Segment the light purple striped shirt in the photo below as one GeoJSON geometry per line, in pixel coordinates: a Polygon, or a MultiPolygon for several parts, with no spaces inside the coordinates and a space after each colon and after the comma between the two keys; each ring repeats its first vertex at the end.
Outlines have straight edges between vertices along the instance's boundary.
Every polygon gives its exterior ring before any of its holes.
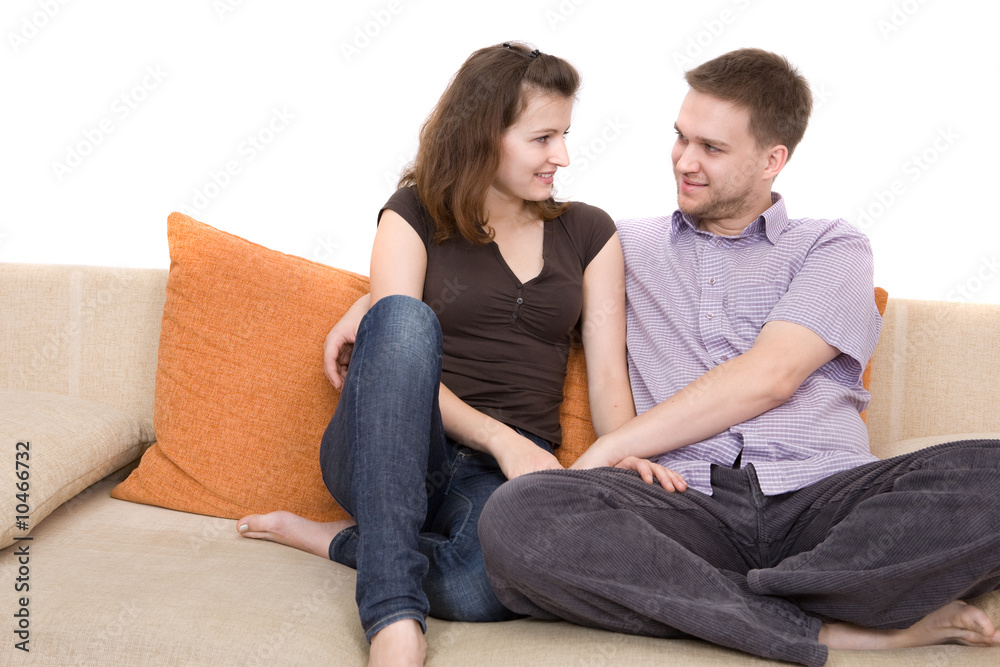
{"type": "Polygon", "coordinates": [[[742,450],[741,465],[753,464],[764,494],[773,495],[798,489],[833,474],[877,459],[870,452],[867,429],[860,416],[871,397],[862,387],[861,375],[875,347],[882,322],[874,301],[872,252],[867,237],[843,220],[788,219],[782,196],[772,192],[772,206],[737,236],[720,236],[699,230],[697,221],[677,211],[671,216],[617,221],[626,267],[628,362],[633,395],[640,414],[670,397],[712,368],[749,350],[766,321],[781,320],[804,325],[842,353],[812,374],[786,403],[706,440],[661,455],[653,460],[680,473],[691,487],[711,495],[710,464],[732,467],[742,450]]]}

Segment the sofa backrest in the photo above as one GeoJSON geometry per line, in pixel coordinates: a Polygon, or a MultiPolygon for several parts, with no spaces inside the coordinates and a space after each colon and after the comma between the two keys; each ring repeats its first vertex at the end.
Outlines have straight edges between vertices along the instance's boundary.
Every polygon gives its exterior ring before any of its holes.
{"type": "Polygon", "coordinates": [[[890,298],[884,315],[882,332],[872,360],[871,403],[867,414],[872,452],[884,458],[889,444],[903,439],[954,434],[1000,432],[1000,305],[895,299],[890,298]]]}
{"type": "MultiPolygon", "coordinates": [[[[81,397],[118,407],[152,424],[157,352],[167,276],[166,270],[0,263],[0,387],[48,392],[81,397]]],[[[978,432],[1000,432],[1000,305],[890,299],[884,317],[882,333],[872,361],[871,404],[866,415],[874,454],[884,456],[890,443],[907,438],[978,432]]]]}
{"type": "Polygon", "coordinates": [[[48,392],[85,398],[122,409],[152,425],[157,351],[167,275],[166,270],[104,268],[100,267],[20,264],[0,264],[0,387],[48,392]]]}

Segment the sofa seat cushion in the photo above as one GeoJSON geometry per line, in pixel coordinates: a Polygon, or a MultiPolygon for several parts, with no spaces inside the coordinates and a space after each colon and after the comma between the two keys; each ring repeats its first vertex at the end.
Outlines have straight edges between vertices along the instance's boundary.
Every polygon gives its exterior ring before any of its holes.
{"type": "MultiPolygon", "coordinates": [[[[282,545],[239,537],[233,521],[116,500],[109,496],[115,479],[100,480],[53,514],[32,536],[31,551],[31,657],[44,658],[48,665],[250,665],[299,664],[363,665],[368,649],[354,602],[355,571],[341,565],[282,545]]],[[[0,553],[0,573],[14,566],[14,547],[0,553]]]]}
{"type": "MultiPolygon", "coordinates": [[[[55,511],[37,530],[31,543],[31,657],[47,665],[299,665],[363,666],[367,663],[368,649],[354,602],[355,571],[340,565],[282,545],[239,537],[232,521],[110,499],[111,479],[93,485],[55,511]]],[[[551,665],[784,665],[695,640],[661,640],[589,629],[566,623],[526,619],[502,623],[453,623],[432,618],[428,620],[428,667],[551,665]]],[[[832,651],[829,665],[867,667],[874,665],[983,664],[1000,653],[1000,649],[941,646],[899,651],[832,651]]],[[[1000,592],[974,600],[1000,623],[1000,592]]],[[[8,582],[16,565],[13,547],[0,553],[0,571],[8,582]]]]}
{"type": "Polygon", "coordinates": [[[154,440],[152,425],[141,421],[119,409],[76,397],[20,390],[0,389],[0,442],[7,449],[0,458],[1,478],[9,483],[0,499],[0,515],[3,521],[0,536],[0,548],[10,545],[19,537],[24,537],[60,505],[109,473],[120,468],[140,455],[144,447],[154,440]]]}

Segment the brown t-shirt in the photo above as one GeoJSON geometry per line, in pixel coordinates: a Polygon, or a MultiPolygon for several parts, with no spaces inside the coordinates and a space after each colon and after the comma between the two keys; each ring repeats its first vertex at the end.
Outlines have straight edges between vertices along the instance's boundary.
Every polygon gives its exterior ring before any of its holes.
{"type": "Polygon", "coordinates": [[[558,445],[561,441],[559,414],[570,342],[579,326],[582,308],[582,279],[585,268],[617,231],[611,218],[602,210],[577,201],[560,217],[544,223],[543,267],[538,276],[522,284],[508,267],[495,243],[478,246],[457,235],[440,244],[433,242],[435,224],[413,186],[396,191],[382,210],[391,209],[405,219],[419,234],[428,252],[423,299],[438,316],[442,328],[444,351],[442,382],[466,403],[508,425],[520,427],[558,445]]]}

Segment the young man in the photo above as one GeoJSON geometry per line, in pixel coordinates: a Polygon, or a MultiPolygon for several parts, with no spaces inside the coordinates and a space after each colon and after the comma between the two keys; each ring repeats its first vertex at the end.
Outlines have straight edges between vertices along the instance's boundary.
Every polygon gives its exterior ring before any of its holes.
{"type": "Polygon", "coordinates": [[[866,428],[859,415],[869,400],[860,380],[882,325],[873,300],[872,255],[866,237],[845,222],[788,218],[782,197],[770,189],[804,132],[812,106],[808,83],[781,56],[747,48],[721,56],[687,73],[690,89],[677,116],[673,160],[679,208],[672,217],[624,221],[618,225],[626,262],[629,367],[638,417],[597,441],[570,470],[533,473],[505,484],[488,503],[478,526],[491,582],[501,601],[516,612],[658,638],[692,636],[769,658],[822,666],[829,648],[889,648],[951,642],[982,646],[1000,645],[1000,633],[984,612],[959,601],[1000,587],[1000,441],[952,442],[882,462],[870,454],[866,428]]]}

